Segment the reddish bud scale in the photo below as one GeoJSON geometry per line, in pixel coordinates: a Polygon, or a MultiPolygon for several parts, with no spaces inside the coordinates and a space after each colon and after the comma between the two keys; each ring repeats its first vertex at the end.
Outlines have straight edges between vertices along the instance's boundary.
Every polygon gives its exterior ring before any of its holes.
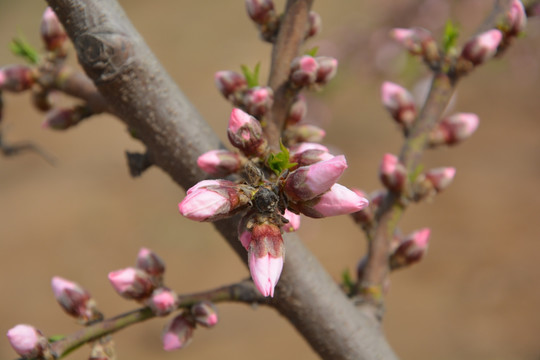
{"type": "Polygon", "coordinates": [[[11,65],[1,68],[0,69],[0,90],[3,90],[11,92],[21,92],[30,89],[35,82],[34,74],[32,68],[24,65],[11,65]]]}
{"type": "Polygon", "coordinates": [[[396,192],[400,192],[404,189],[406,181],[407,175],[406,169],[403,164],[401,164],[396,156],[392,154],[385,154],[381,163],[379,170],[379,176],[382,183],[390,190],[396,192]]]}
{"type": "Polygon", "coordinates": [[[315,163],[323,161],[328,160],[335,157],[328,152],[323,150],[311,149],[294,155],[294,156],[290,157],[290,162],[299,164],[298,167],[311,165],[315,163]]]}
{"type": "Polygon", "coordinates": [[[428,245],[430,233],[429,227],[412,233],[400,241],[396,249],[390,257],[390,265],[391,269],[395,269],[410,265],[420,261],[426,252],[428,245]]]}
{"type": "Polygon", "coordinates": [[[475,37],[465,44],[460,57],[469,61],[474,65],[479,65],[485,62],[494,56],[502,39],[502,34],[499,30],[493,29],[480,34],[475,37]]]}
{"type": "Polygon", "coordinates": [[[215,73],[214,78],[216,86],[225,98],[234,103],[236,98],[239,98],[242,93],[248,88],[247,82],[244,76],[236,72],[232,71],[219,71],[215,73]]]}
{"type": "Polygon", "coordinates": [[[97,309],[95,302],[91,297],[90,293],[83,288],[78,284],[59,277],[53,277],[51,284],[56,299],[66,313],[79,319],[83,322],[98,319],[101,315],[97,309]]]}
{"type": "Polygon", "coordinates": [[[185,314],[180,314],[174,318],[168,323],[164,329],[162,336],[162,341],[164,350],[171,351],[183,348],[188,345],[191,341],[194,333],[195,325],[191,320],[189,320],[185,314]]]}
{"type": "Polygon", "coordinates": [[[46,47],[50,51],[54,51],[59,49],[63,46],[67,39],[67,35],[62,25],[53,10],[48,6],[43,15],[41,24],[40,29],[41,35],[46,47]]]}
{"type": "Polygon", "coordinates": [[[139,250],[136,262],[136,267],[151,275],[156,276],[161,276],[165,271],[165,263],[156,253],[144,247],[139,250]]]}
{"type": "Polygon", "coordinates": [[[256,23],[260,25],[263,25],[269,22],[275,15],[274,8],[274,4],[272,0],[245,0],[246,9],[250,18],[256,23]]]}
{"type": "Polygon", "coordinates": [[[330,81],[337,73],[338,63],[337,59],[330,57],[323,56],[321,57],[316,57],[315,60],[317,61],[318,67],[316,75],[316,79],[315,82],[320,85],[324,85],[330,81]]]}
{"type": "Polygon", "coordinates": [[[274,288],[278,281],[282,270],[284,258],[284,247],[280,228],[273,224],[263,223],[265,224],[256,224],[251,231],[251,241],[249,245],[248,256],[248,261],[251,274],[254,283],[263,296],[273,296],[274,292],[274,288]]]}
{"type": "Polygon", "coordinates": [[[217,310],[214,304],[208,301],[199,302],[192,306],[191,312],[194,317],[195,321],[199,324],[205,327],[210,328],[216,325],[218,321],[217,310]]]}

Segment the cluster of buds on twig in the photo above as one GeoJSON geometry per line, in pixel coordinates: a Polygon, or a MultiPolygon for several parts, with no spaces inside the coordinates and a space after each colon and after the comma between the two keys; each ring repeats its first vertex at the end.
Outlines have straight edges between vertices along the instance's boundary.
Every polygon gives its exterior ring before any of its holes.
{"type": "Polygon", "coordinates": [[[239,239],[248,252],[249,267],[256,287],[265,296],[273,296],[275,286],[281,273],[284,259],[284,247],[282,233],[299,229],[299,213],[315,218],[347,214],[358,211],[367,206],[368,200],[336,182],[348,166],[343,155],[335,156],[329,153],[327,148],[320,144],[303,142],[287,146],[282,144],[280,153],[271,152],[263,135],[261,126],[258,120],[239,109],[233,109],[228,126],[228,136],[231,143],[240,153],[214,150],[201,155],[198,161],[199,167],[213,175],[242,174],[242,180],[234,181],[221,179],[201,181],[187,191],[187,196],[179,205],[179,212],[190,219],[198,221],[214,221],[239,213],[243,214],[238,227],[238,235],[239,239]]]}
{"type": "Polygon", "coordinates": [[[326,56],[321,56],[315,57],[308,55],[304,55],[294,59],[291,65],[290,81],[292,85],[297,88],[301,88],[305,87],[311,89],[319,89],[330,81],[337,74],[338,61],[334,58],[326,56]]]}

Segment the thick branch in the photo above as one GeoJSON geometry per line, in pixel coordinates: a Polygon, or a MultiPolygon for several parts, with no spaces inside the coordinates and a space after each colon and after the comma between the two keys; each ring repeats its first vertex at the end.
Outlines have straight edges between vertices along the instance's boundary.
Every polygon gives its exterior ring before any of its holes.
{"type": "MultiPolygon", "coordinates": [[[[173,82],[127,19],[126,15],[115,1],[91,0],[83,2],[72,0],[48,0],[64,25],[76,47],[80,61],[88,75],[93,79],[101,94],[106,98],[112,112],[134,129],[152,155],[152,161],[170,175],[177,183],[186,188],[203,179],[205,175],[196,164],[197,157],[203,152],[221,147],[217,137],[173,82]]],[[[307,249],[296,240],[287,243],[287,261],[273,305],[283,313],[321,356],[330,359],[391,359],[395,357],[382,335],[377,322],[359,312],[345,297],[322,267],[314,259],[307,249]],[[290,307],[299,311],[286,310],[290,307]],[[316,325],[311,319],[317,319],[316,325]]],[[[235,218],[215,224],[218,229],[245,262],[246,256],[237,239],[235,218]]]]}

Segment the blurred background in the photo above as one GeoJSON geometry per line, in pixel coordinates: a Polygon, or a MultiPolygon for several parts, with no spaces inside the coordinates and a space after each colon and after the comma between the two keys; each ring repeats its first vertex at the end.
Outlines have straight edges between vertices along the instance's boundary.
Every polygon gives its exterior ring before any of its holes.
{"type": "MultiPolygon", "coordinates": [[[[538,258],[540,251],[540,140],[539,97],[540,20],[531,19],[526,34],[500,59],[481,67],[459,84],[453,112],[476,112],[482,121],[476,134],[460,146],[425,153],[425,167],[454,166],[458,170],[453,184],[432,203],[411,206],[400,225],[405,233],[428,226],[433,232],[428,254],[419,265],[392,274],[384,327],[390,343],[402,359],[540,359],[540,270],[538,258]]],[[[55,274],[79,282],[91,292],[107,317],[138,307],[116,295],[106,279],[109,271],[133,265],[140,246],[152,248],[167,261],[166,284],[181,293],[205,290],[247,277],[248,271],[211,226],[190,221],[178,215],[177,204],[185,195],[162,170],[153,167],[137,180],[129,177],[124,151],[143,150],[118,120],[106,115],[96,116],[65,132],[40,129],[43,116],[30,105],[30,95],[4,94],[5,106],[4,119],[5,141],[34,141],[58,159],[54,168],[33,153],[0,160],[0,333],[19,323],[31,323],[48,335],[72,333],[79,327],[56,305],[49,283],[55,274]]],[[[337,77],[323,92],[309,95],[308,120],[327,128],[325,143],[336,153],[345,153],[350,167],[339,183],[371,192],[379,187],[377,169],[384,152],[398,153],[402,142],[400,132],[379,103],[379,87],[385,79],[419,90],[428,75],[416,59],[409,58],[386,37],[390,27],[424,26],[439,36],[446,20],[453,19],[462,26],[462,43],[486,16],[492,2],[483,0],[345,1],[316,1],[313,8],[323,16],[323,33],[306,44],[306,49],[319,44],[319,54],[338,57],[340,66],[337,77]]],[[[258,40],[257,31],[246,15],[243,1],[121,1],[127,14],[165,67],[223,140],[231,107],[213,86],[213,72],[261,63],[263,80],[267,78],[271,46],[258,40]]],[[[156,319],[125,330],[114,336],[120,358],[127,359],[290,359],[317,359],[316,355],[286,320],[270,309],[234,304],[219,304],[220,324],[212,330],[199,329],[192,344],[179,352],[167,353],[161,349],[160,333],[166,319],[156,319]]],[[[319,220],[305,219],[299,235],[337,281],[345,268],[353,270],[367,248],[364,236],[348,217],[319,220]]],[[[35,46],[40,46],[39,22],[46,3],[27,0],[0,0],[0,65],[21,62],[8,51],[9,40],[21,33],[35,46]]],[[[16,357],[5,338],[0,341],[0,359],[16,357]]],[[[86,359],[89,351],[82,349],[69,356],[74,359],[86,359]]]]}

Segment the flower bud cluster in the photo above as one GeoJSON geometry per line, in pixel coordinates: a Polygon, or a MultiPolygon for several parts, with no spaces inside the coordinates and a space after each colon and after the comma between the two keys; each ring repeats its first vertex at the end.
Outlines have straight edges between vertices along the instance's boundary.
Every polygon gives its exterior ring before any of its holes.
{"type": "Polygon", "coordinates": [[[420,261],[427,251],[430,234],[430,228],[425,228],[414,232],[402,238],[397,241],[390,257],[390,268],[393,270],[414,264],[415,263],[420,261]]]}
{"type": "Polygon", "coordinates": [[[411,29],[397,28],[391,30],[390,36],[395,40],[413,55],[421,56],[428,65],[435,66],[440,60],[440,54],[437,42],[429,31],[424,28],[409,28],[411,29]]]}
{"type": "Polygon", "coordinates": [[[274,8],[274,4],[272,0],[247,0],[245,1],[247,13],[257,26],[260,32],[261,38],[266,41],[272,43],[275,41],[279,27],[280,19],[274,8]]]}
{"type": "Polygon", "coordinates": [[[409,128],[416,118],[417,114],[416,104],[412,95],[409,91],[397,84],[390,82],[384,82],[381,87],[381,98],[383,105],[389,112],[396,122],[405,130],[409,128]]]}
{"type": "Polygon", "coordinates": [[[291,67],[290,81],[292,85],[298,88],[306,87],[312,89],[319,89],[331,80],[337,74],[338,61],[334,58],[325,56],[313,57],[309,55],[304,55],[293,60],[291,67]]]}

